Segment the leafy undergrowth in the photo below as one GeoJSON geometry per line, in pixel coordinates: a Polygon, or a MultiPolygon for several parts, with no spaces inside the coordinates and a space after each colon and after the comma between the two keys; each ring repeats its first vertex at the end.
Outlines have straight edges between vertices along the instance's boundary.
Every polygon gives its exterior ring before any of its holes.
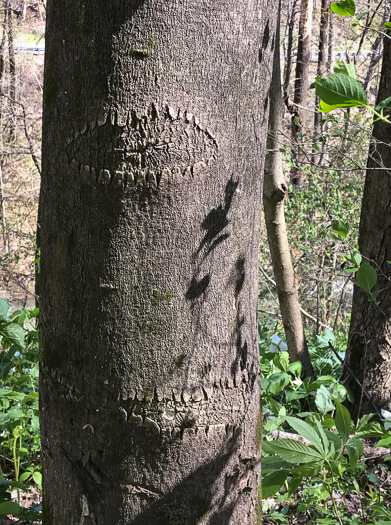
{"type": "Polygon", "coordinates": [[[36,328],[38,309],[16,311],[10,314],[10,305],[0,298],[0,335],[1,339],[0,364],[0,520],[12,516],[28,522],[39,521],[41,516],[40,493],[42,478],[40,462],[40,445],[38,403],[38,334],[36,328]]]}
{"type": "Polygon", "coordinates": [[[275,333],[277,326],[273,320],[269,320],[261,326],[261,344],[262,388],[264,419],[264,434],[262,466],[263,524],[299,524],[304,523],[324,525],[345,524],[391,525],[391,494],[390,453],[391,435],[388,419],[391,414],[383,413],[385,420],[381,423],[375,420],[373,415],[365,415],[355,424],[343,403],[347,400],[354,402],[351,392],[343,385],[338,382],[345,345],[329,330],[322,336],[309,337],[309,349],[316,376],[314,380],[301,379],[302,368],[300,363],[290,363],[285,343],[275,333]]]}

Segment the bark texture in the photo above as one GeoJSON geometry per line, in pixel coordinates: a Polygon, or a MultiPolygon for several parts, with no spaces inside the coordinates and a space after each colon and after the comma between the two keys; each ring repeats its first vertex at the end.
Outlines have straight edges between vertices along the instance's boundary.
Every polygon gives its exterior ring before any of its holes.
{"type": "MultiPolygon", "coordinates": [[[[391,411],[391,268],[391,256],[391,125],[377,120],[374,125],[372,142],[369,153],[363,199],[359,233],[359,247],[364,259],[372,264],[378,275],[378,283],[375,288],[381,291],[377,298],[378,304],[369,301],[368,297],[360,288],[355,287],[353,298],[348,364],[373,400],[378,409],[384,408],[391,411]]],[[[378,103],[388,97],[391,92],[391,40],[385,37],[383,61],[378,97],[378,103]]],[[[350,379],[351,385],[355,392],[355,415],[374,411],[372,404],[363,396],[360,388],[350,379]]],[[[386,114],[391,112],[391,107],[385,109],[386,114]]]]}
{"type": "MultiPolygon", "coordinates": [[[[326,71],[327,53],[328,42],[329,20],[330,17],[328,0],[321,0],[320,15],[319,41],[318,46],[318,52],[317,75],[319,77],[325,76],[326,71]]],[[[321,133],[321,126],[322,114],[319,112],[320,98],[315,94],[315,105],[313,139],[315,144],[317,142],[321,133]]],[[[319,164],[323,156],[314,152],[312,161],[316,164],[319,164]]],[[[322,153],[324,148],[324,142],[322,142],[322,153]]]]}
{"type": "Polygon", "coordinates": [[[256,514],[259,474],[256,464],[259,451],[259,356],[257,334],[257,260],[268,93],[277,6],[263,0],[126,0],[68,0],[66,10],[61,2],[50,0],[47,9],[41,220],[41,416],[44,475],[44,525],[228,525],[261,523],[256,514]]]}
{"type": "Polygon", "coordinates": [[[295,282],[295,276],[292,263],[286,228],[284,202],[288,191],[282,165],[282,154],[279,149],[278,133],[282,126],[282,114],[283,108],[280,63],[279,28],[277,26],[272,79],[270,92],[269,129],[267,144],[268,153],[265,162],[264,187],[263,191],[265,220],[272,262],[282,319],[290,357],[292,361],[301,360],[306,376],[311,376],[313,372],[304,332],[298,295],[295,282]]]}

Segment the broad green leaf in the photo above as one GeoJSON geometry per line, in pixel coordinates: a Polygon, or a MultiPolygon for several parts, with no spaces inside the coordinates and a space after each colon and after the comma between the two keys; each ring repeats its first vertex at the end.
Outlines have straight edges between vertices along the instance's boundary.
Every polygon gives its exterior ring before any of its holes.
{"type": "Polygon", "coordinates": [[[282,404],[277,401],[273,398],[270,398],[269,403],[268,403],[271,410],[274,415],[278,415],[281,408],[282,408],[282,404]]]}
{"type": "Polygon", "coordinates": [[[21,508],[17,503],[10,501],[5,501],[1,503],[0,504],[0,518],[3,518],[8,515],[17,515],[21,512],[21,508]]]}
{"type": "Polygon", "coordinates": [[[295,492],[296,492],[302,482],[303,476],[301,476],[298,474],[293,474],[289,483],[288,488],[288,494],[291,495],[295,492]]]}
{"type": "Polygon", "coordinates": [[[360,267],[356,274],[356,279],[357,283],[362,289],[368,293],[370,293],[372,289],[375,285],[377,281],[377,274],[375,270],[367,262],[363,262],[360,267]]]}
{"type": "Polygon", "coordinates": [[[330,443],[323,428],[321,423],[320,423],[319,419],[315,418],[314,417],[313,421],[318,433],[321,438],[323,444],[323,448],[325,452],[325,453],[328,457],[330,454],[330,450],[332,446],[332,443],[330,443]]]}
{"type": "Polygon", "coordinates": [[[345,74],[339,73],[333,73],[324,78],[317,78],[315,81],[315,87],[317,94],[320,98],[329,107],[320,107],[324,111],[330,111],[333,109],[345,107],[366,107],[368,103],[364,90],[360,83],[353,78],[345,74]]]}
{"type": "Polygon", "coordinates": [[[357,431],[362,429],[367,426],[371,418],[372,420],[372,418],[377,415],[374,413],[369,413],[371,414],[366,414],[362,416],[362,417],[359,421],[357,427],[357,431]]]}
{"type": "Polygon", "coordinates": [[[332,221],[332,227],[333,231],[342,237],[346,238],[347,235],[349,230],[349,223],[346,222],[340,219],[339,219],[332,221]]]}
{"type": "Polygon", "coordinates": [[[384,25],[386,29],[391,30],[391,22],[386,22],[384,25]]]}
{"type": "Polygon", "coordinates": [[[42,486],[42,474],[40,472],[36,471],[33,474],[33,479],[36,484],[40,487],[42,486]]]}
{"type": "Polygon", "coordinates": [[[26,394],[22,392],[17,392],[13,390],[5,389],[0,388],[0,397],[6,397],[10,399],[14,399],[20,401],[24,400],[24,399],[26,396],[26,394]]]}
{"type": "Polygon", "coordinates": [[[337,73],[341,73],[346,75],[354,79],[356,79],[356,75],[355,68],[353,63],[348,63],[344,60],[337,60],[336,64],[334,67],[334,72],[337,73]]]}
{"type": "Polygon", "coordinates": [[[272,496],[277,492],[278,492],[281,487],[284,483],[290,473],[290,470],[278,470],[271,473],[262,478],[262,498],[266,499],[272,496]]]}
{"type": "Polygon", "coordinates": [[[348,455],[350,467],[353,469],[351,470],[356,470],[357,466],[357,463],[359,459],[359,455],[358,450],[354,447],[348,445],[347,444],[346,449],[348,455]]]}
{"type": "Polygon", "coordinates": [[[289,364],[287,371],[293,373],[295,376],[300,377],[302,372],[303,366],[301,362],[300,361],[296,361],[296,362],[289,364]]]}
{"type": "Polygon", "coordinates": [[[294,417],[287,416],[285,419],[292,428],[299,434],[305,438],[318,450],[322,453],[326,452],[325,451],[319,436],[315,429],[306,422],[294,417]]]}
{"type": "Polygon", "coordinates": [[[298,475],[304,477],[313,477],[317,475],[322,469],[324,467],[324,463],[323,461],[319,462],[317,461],[313,461],[315,462],[305,464],[295,468],[291,471],[293,475],[298,475]]]}
{"type": "Polygon", "coordinates": [[[24,341],[26,332],[18,323],[12,322],[8,324],[4,324],[0,326],[0,335],[2,335],[9,341],[16,344],[20,347],[24,347],[24,341]]]}
{"type": "Polygon", "coordinates": [[[356,263],[357,267],[359,267],[362,261],[362,257],[360,251],[355,248],[352,253],[352,258],[355,263],[356,263]]]}
{"type": "Polygon", "coordinates": [[[261,379],[261,385],[263,390],[268,393],[275,394],[273,395],[280,393],[288,384],[290,379],[288,374],[284,372],[278,372],[269,376],[271,377],[261,379]]]}
{"type": "Polygon", "coordinates": [[[375,421],[375,422],[368,423],[368,424],[358,429],[355,434],[355,437],[367,438],[376,437],[381,437],[387,434],[387,433],[383,426],[379,423],[375,421]]]}
{"type": "Polygon", "coordinates": [[[390,448],[391,446],[391,435],[380,440],[379,441],[375,446],[376,447],[383,447],[390,448]]]}
{"type": "Polygon", "coordinates": [[[278,470],[291,470],[291,464],[287,462],[276,456],[269,456],[261,458],[261,468],[262,474],[266,474],[278,470]]]}
{"type": "Polygon", "coordinates": [[[327,388],[322,384],[317,391],[315,398],[315,403],[320,413],[324,415],[328,412],[335,410],[335,406],[332,402],[330,394],[327,388]]]}
{"type": "Polygon", "coordinates": [[[335,401],[344,402],[347,396],[347,392],[346,388],[342,385],[338,383],[336,383],[329,386],[329,390],[331,398],[335,401]]]}
{"type": "Polygon", "coordinates": [[[284,351],[276,355],[273,359],[273,364],[278,368],[284,372],[288,372],[287,371],[289,364],[289,356],[288,352],[284,351]]]}
{"type": "Polygon", "coordinates": [[[360,439],[355,437],[350,439],[345,448],[348,454],[349,460],[350,465],[353,470],[355,470],[357,466],[357,462],[364,452],[364,448],[362,443],[360,439]]]}
{"type": "Polygon", "coordinates": [[[336,14],[344,16],[354,16],[356,11],[356,5],[354,1],[355,0],[341,0],[341,1],[333,3],[331,3],[331,10],[336,14]]]}
{"type": "Polygon", "coordinates": [[[316,461],[322,461],[323,457],[316,449],[311,446],[307,446],[297,441],[290,439],[280,439],[273,442],[263,442],[263,450],[270,454],[276,454],[286,461],[293,463],[308,463],[316,461]]]}
{"type": "Polygon", "coordinates": [[[4,299],[0,299],[0,316],[6,318],[9,310],[10,308],[10,304],[6,301],[4,299]]]}
{"type": "Polygon", "coordinates": [[[290,390],[286,392],[286,399],[287,403],[292,401],[294,400],[303,399],[307,397],[308,395],[302,384],[297,390],[290,390]]]}
{"type": "Polygon", "coordinates": [[[353,423],[350,416],[349,412],[340,402],[336,400],[335,402],[336,406],[335,423],[339,434],[344,444],[349,440],[349,436],[352,428],[353,423]]]}
{"type": "Polygon", "coordinates": [[[322,100],[320,100],[320,102],[319,111],[322,112],[327,113],[333,110],[338,109],[341,107],[338,105],[331,105],[327,104],[322,100]]]}
{"type": "Polygon", "coordinates": [[[324,431],[326,435],[330,442],[332,442],[334,445],[336,450],[340,450],[343,446],[342,440],[341,439],[338,435],[338,434],[329,430],[325,429],[324,431]]]}

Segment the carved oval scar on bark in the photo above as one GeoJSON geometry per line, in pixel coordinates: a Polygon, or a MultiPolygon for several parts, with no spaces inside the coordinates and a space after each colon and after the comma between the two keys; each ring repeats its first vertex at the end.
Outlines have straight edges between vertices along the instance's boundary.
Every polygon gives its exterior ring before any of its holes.
{"type": "Polygon", "coordinates": [[[209,130],[201,126],[198,118],[189,112],[167,106],[158,108],[152,103],[144,115],[140,115],[134,110],[130,111],[126,119],[110,115],[98,118],[95,122],[76,131],[67,144],[67,153],[69,161],[79,172],[84,183],[110,185],[122,188],[144,186],[157,188],[161,181],[166,179],[198,176],[206,170],[217,156],[218,146],[215,138],[209,130]]]}

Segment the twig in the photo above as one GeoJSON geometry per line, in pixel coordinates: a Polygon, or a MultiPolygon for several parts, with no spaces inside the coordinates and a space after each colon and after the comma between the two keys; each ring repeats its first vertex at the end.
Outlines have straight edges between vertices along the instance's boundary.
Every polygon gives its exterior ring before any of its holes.
{"type": "MultiPolygon", "coordinates": [[[[276,284],[274,280],[269,276],[266,273],[263,269],[261,265],[259,265],[259,269],[264,277],[276,288],[276,284]]],[[[317,323],[317,319],[314,317],[301,307],[300,306],[300,310],[303,315],[315,323],[317,323]]],[[[319,325],[330,330],[333,330],[330,326],[323,323],[319,321],[319,325]]]]}

